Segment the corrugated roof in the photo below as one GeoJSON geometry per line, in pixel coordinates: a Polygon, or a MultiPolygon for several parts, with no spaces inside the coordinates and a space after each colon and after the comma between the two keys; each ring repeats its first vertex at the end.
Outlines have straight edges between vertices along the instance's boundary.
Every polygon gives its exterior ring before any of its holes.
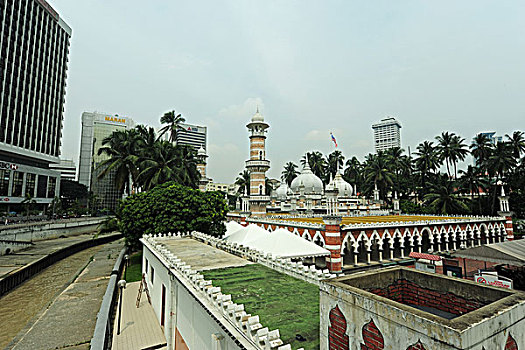
{"type": "Polygon", "coordinates": [[[517,266],[525,266],[525,240],[512,240],[514,241],[509,241],[498,243],[489,244],[471,248],[454,253],[452,256],[470,259],[486,261],[517,266]]]}

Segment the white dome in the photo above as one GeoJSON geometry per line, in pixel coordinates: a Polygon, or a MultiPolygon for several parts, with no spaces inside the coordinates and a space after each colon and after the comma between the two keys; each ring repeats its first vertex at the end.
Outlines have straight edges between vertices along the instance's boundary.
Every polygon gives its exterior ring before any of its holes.
{"type": "Polygon", "coordinates": [[[206,156],[206,152],[202,146],[203,145],[201,145],[197,152],[197,155],[200,156],[206,156]]]}
{"type": "Polygon", "coordinates": [[[327,189],[336,189],[339,191],[338,194],[339,197],[348,197],[352,196],[353,190],[352,186],[342,178],[342,175],[338,172],[337,172],[334,178],[327,187],[327,189]]]}
{"type": "Polygon", "coordinates": [[[299,175],[293,180],[291,184],[291,188],[294,193],[300,193],[300,187],[304,185],[304,194],[323,194],[323,183],[321,179],[314,174],[311,170],[307,161],[300,175],[299,175]]]}
{"type": "Polygon", "coordinates": [[[283,201],[287,199],[287,197],[293,195],[293,191],[290,189],[286,183],[281,183],[281,184],[275,191],[275,195],[277,199],[283,201]]]}
{"type": "Polygon", "coordinates": [[[253,116],[251,120],[253,122],[264,122],[264,118],[262,114],[260,114],[258,110],[257,111],[253,116]]]}

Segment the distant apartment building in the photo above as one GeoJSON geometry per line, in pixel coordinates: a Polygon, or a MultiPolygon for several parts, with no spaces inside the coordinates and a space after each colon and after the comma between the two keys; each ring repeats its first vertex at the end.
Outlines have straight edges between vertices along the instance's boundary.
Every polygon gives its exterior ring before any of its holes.
{"type": "Polygon", "coordinates": [[[0,0],[0,212],[10,211],[21,212],[24,207],[20,204],[30,196],[34,209],[45,210],[59,193],[60,173],[51,169],[50,164],[59,162],[62,128],[71,28],[62,20],[57,12],[44,0],[0,0]]]}
{"type": "Polygon", "coordinates": [[[208,182],[206,185],[206,191],[220,191],[230,194],[228,195],[233,195],[237,193],[237,190],[239,186],[234,184],[220,183],[212,182],[208,182]]]}
{"type": "Polygon", "coordinates": [[[52,164],[51,163],[50,168],[59,172],[60,172],[61,176],[61,180],[68,180],[75,181],[76,179],[76,165],[74,161],[70,159],[60,159],[60,162],[57,164],[52,164]]]}
{"type": "Polygon", "coordinates": [[[82,125],[78,177],[79,183],[86,185],[91,192],[96,196],[97,208],[104,209],[115,210],[117,206],[118,202],[121,198],[117,187],[115,183],[115,171],[110,171],[104,178],[99,178],[101,171],[100,165],[104,160],[108,159],[106,155],[98,155],[98,152],[102,145],[103,140],[114,132],[133,128],[135,124],[132,118],[95,112],[84,112],[82,115],[82,125]]]}
{"type": "Polygon", "coordinates": [[[392,117],[387,118],[383,119],[378,123],[373,124],[372,127],[374,134],[374,144],[376,152],[382,151],[396,147],[401,147],[401,138],[400,133],[401,125],[396,119],[392,117]]]}

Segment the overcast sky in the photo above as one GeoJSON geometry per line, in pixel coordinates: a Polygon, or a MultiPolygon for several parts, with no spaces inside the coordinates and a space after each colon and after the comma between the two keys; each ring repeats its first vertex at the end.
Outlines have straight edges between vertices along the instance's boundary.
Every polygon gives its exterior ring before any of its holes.
{"type": "Polygon", "coordinates": [[[373,150],[372,124],[387,116],[395,116],[402,124],[402,146],[414,150],[419,142],[433,138],[444,130],[456,132],[469,140],[480,131],[495,131],[502,135],[525,127],[525,1],[419,1],[350,1],[268,1],[83,0],[48,0],[73,30],[70,54],[62,155],[78,162],[82,111],[97,111],[131,117],[137,122],[158,127],[160,115],[171,109],[181,112],[188,122],[208,126],[208,174],[217,182],[233,182],[248,157],[248,133],[245,126],[258,106],[270,126],[267,142],[267,155],[271,162],[270,177],[279,177],[284,164],[288,161],[298,162],[306,151],[319,150],[326,154],[334,149],[329,133],[333,132],[344,155],[362,158],[373,150]]]}

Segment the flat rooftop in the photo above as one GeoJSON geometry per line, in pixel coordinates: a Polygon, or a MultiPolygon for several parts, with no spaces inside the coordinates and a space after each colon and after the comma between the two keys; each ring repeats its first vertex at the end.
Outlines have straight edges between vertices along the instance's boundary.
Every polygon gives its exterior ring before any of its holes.
{"type": "Polygon", "coordinates": [[[525,302],[525,293],[493,287],[465,280],[420,271],[413,269],[401,267],[395,267],[341,277],[326,281],[324,283],[338,287],[374,300],[382,302],[424,318],[441,323],[447,326],[460,330],[493,316],[504,309],[525,302]]]}
{"type": "MultiPolygon", "coordinates": [[[[465,219],[465,217],[456,217],[452,216],[448,217],[442,217],[419,215],[387,215],[383,216],[358,216],[342,217],[342,225],[363,224],[381,223],[394,222],[402,222],[425,221],[433,221],[437,220],[444,221],[452,221],[461,219],[465,219]]],[[[282,220],[286,220],[290,221],[323,224],[323,220],[322,217],[306,218],[289,218],[283,217],[282,220]]]]}
{"type": "Polygon", "coordinates": [[[319,349],[319,287],[231,254],[191,238],[162,238],[159,242],[185,263],[189,265],[195,270],[199,270],[206,280],[211,280],[214,287],[220,287],[223,294],[231,294],[233,303],[244,304],[246,312],[255,315],[259,315],[261,324],[271,330],[278,328],[282,339],[285,344],[290,343],[292,348],[319,349]],[[304,340],[297,340],[295,335],[300,335],[304,340]]]}

